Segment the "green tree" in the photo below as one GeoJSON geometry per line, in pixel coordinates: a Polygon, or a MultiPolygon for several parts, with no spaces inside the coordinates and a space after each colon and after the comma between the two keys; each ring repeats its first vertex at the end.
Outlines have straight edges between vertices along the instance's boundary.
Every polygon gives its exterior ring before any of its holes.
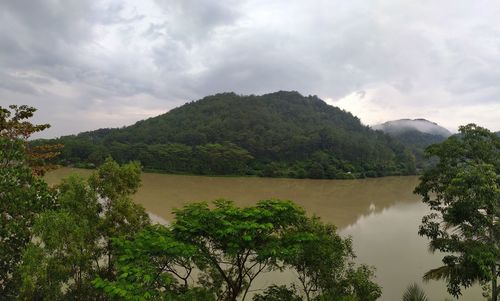
{"type": "Polygon", "coordinates": [[[199,254],[194,246],[177,241],[168,228],[160,225],[153,225],[140,232],[133,240],[119,239],[114,239],[114,245],[118,252],[118,276],[116,280],[112,281],[99,277],[93,282],[96,287],[103,290],[110,296],[126,300],[197,300],[204,301],[214,300],[214,294],[208,289],[200,287],[190,287],[189,280],[192,276],[199,254]]]}
{"type": "Polygon", "coordinates": [[[364,265],[355,268],[353,264],[354,255],[350,239],[342,239],[336,232],[336,228],[332,225],[322,223],[319,218],[315,217],[303,221],[296,231],[302,235],[308,234],[308,240],[296,240],[295,249],[285,257],[285,263],[297,272],[298,278],[307,301],[314,300],[349,300],[370,301],[378,299],[381,295],[381,288],[372,280],[374,276],[372,269],[364,265]]]}
{"type": "MultiPolygon", "coordinates": [[[[303,210],[290,201],[268,200],[258,202],[255,206],[240,208],[228,201],[218,200],[210,206],[206,203],[193,203],[175,211],[176,219],[169,227],[159,226],[150,227],[139,233],[135,240],[114,239],[114,246],[118,252],[118,278],[114,281],[99,278],[93,283],[111,296],[132,300],[167,299],[173,296],[202,296],[207,300],[214,298],[227,301],[244,300],[255,279],[264,272],[294,268],[298,271],[307,294],[308,300],[376,300],[380,295],[380,287],[372,282],[373,270],[365,266],[354,268],[350,240],[344,240],[337,235],[335,227],[323,224],[318,218],[308,218],[303,210]],[[187,282],[194,268],[198,270],[192,282],[187,282]]],[[[294,288],[272,286],[257,296],[253,300],[301,300],[294,288]]]]}
{"type": "Polygon", "coordinates": [[[444,265],[426,273],[423,279],[446,279],[449,293],[459,297],[462,288],[466,288],[476,283],[490,283],[491,300],[498,300],[497,279],[499,275],[500,244],[500,226],[499,222],[500,202],[500,138],[486,129],[472,124],[460,127],[460,134],[449,138],[442,143],[431,146],[426,150],[428,156],[437,156],[438,164],[426,171],[415,191],[423,197],[423,202],[429,206],[432,213],[424,217],[418,233],[431,239],[430,246],[432,250],[438,250],[446,253],[442,260],[444,265]]]}
{"type": "Polygon", "coordinates": [[[53,206],[54,202],[53,194],[44,181],[36,175],[42,173],[42,168],[36,164],[40,163],[41,156],[35,156],[28,147],[27,140],[32,134],[43,130],[50,126],[46,124],[40,125],[33,125],[27,119],[31,118],[36,109],[26,106],[19,106],[12,105],[8,109],[0,107],[0,296],[7,300],[15,297],[16,288],[19,283],[19,277],[17,269],[22,260],[22,254],[32,238],[32,227],[38,215],[43,211],[53,206]]]}
{"type": "Polygon", "coordinates": [[[382,288],[378,284],[374,282],[375,274],[375,270],[374,268],[364,264],[361,265],[356,268],[351,263],[346,276],[347,282],[347,286],[349,294],[357,301],[373,301],[378,299],[382,294],[382,288]]]}
{"type": "Polygon", "coordinates": [[[121,240],[114,241],[120,252],[118,281],[96,280],[95,284],[112,296],[118,296],[128,299],[154,299],[154,297],[168,298],[174,292],[182,296],[186,294],[208,294],[205,299],[212,298],[229,301],[244,300],[253,282],[261,273],[283,267],[279,260],[288,252],[293,252],[293,244],[285,245],[284,236],[305,217],[304,211],[289,201],[261,201],[254,207],[239,208],[229,201],[219,200],[213,202],[213,208],[206,203],[193,203],[175,211],[176,221],[168,228],[161,226],[154,227],[142,232],[135,240],[129,243],[121,240]],[[195,284],[188,285],[187,278],[195,266],[198,271],[195,284]]]}
{"type": "Polygon", "coordinates": [[[203,173],[210,174],[244,174],[247,167],[247,162],[254,158],[246,150],[230,143],[226,143],[222,144],[209,144],[197,146],[194,153],[197,159],[198,170],[203,173]]]}
{"type": "Polygon", "coordinates": [[[221,200],[213,202],[215,208],[211,209],[206,203],[199,203],[187,205],[182,209],[175,211],[176,221],[172,226],[172,232],[178,240],[195,246],[199,253],[204,266],[202,277],[207,285],[216,288],[218,297],[230,301],[236,300],[240,295],[244,299],[255,278],[262,273],[279,267],[278,259],[290,251],[287,245],[282,244],[282,237],[305,217],[304,211],[291,202],[283,201],[259,201],[256,206],[243,208],[235,207],[232,202],[221,200]]]}
{"type": "Polygon", "coordinates": [[[252,299],[254,301],[281,301],[285,300],[290,301],[302,301],[302,299],[297,293],[295,287],[280,286],[272,285],[265,290],[262,294],[255,295],[252,299]]]}
{"type": "Polygon", "coordinates": [[[23,256],[23,263],[20,269],[22,280],[19,297],[26,300],[75,300],[102,299],[105,295],[93,286],[92,281],[98,276],[112,280],[116,278],[116,263],[114,251],[111,245],[112,237],[132,238],[136,233],[149,224],[149,218],[141,206],[133,203],[129,196],[139,188],[140,178],[140,169],[136,162],[121,166],[108,158],[105,163],[92,174],[88,180],[75,176],[63,180],[58,189],[56,208],[41,213],[33,228],[34,238],[23,256]]]}

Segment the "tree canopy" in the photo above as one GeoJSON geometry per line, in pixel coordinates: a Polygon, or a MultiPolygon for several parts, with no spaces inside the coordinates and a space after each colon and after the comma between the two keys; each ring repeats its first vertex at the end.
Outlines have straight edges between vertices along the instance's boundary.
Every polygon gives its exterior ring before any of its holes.
{"type": "MultiPolygon", "coordinates": [[[[27,141],[32,134],[48,128],[49,124],[33,125],[28,120],[36,110],[27,106],[17,106],[13,105],[8,108],[0,107],[0,295],[7,299],[12,298],[19,284],[19,278],[16,271],[22,257],[23,252],[32,238],[32,228],[38,215],[45,210],[54,207],[54,195],[45,182],[36,175],[43,174],[43,169],[39,164],[43,156],[37,156],[33,149],[29,149],[27,141]]],[[[51,157],[53,153],[47,152],[45,158],[51,157]]]]}
{"type": "Polygon", "coordinates": [[[140,181],[140,167],[136,162],[121,166],[109,159],[94,172],[88,180],[75,176],[64,179],[57,189],[55,207],[40,214],[33,227],[33,235],[35,239],[31,242],[23,256],[23,262],[20,267],[22,282],[19,294],[22,299],[78,300],[101,299],[105,296],[91,284],[96,277],[114,280],[116,276],[116,263],[115,252],[111,243],[112,237],[121,237],[126,240],[132,238],[138,232],[149,224],[149,218],[142,207],[134,203],[130,197],[138,188],[140,181]]]}
{"type": "Polygon", "coordinates": [[[432,212],[423,218],[419,233],[431,239],[431,249],[444,252],[443,265],[426,273],[425,279],[446,279],[448,286],[448,291],[455,296],[460,296],[462,288],[466,288],[476,283],[490,283],[489,287],[492,300],[498,300],[497,279],[499,275],[500,253],[500,226],[499,222],[500,204],[500,138],[486,129],[472,124],[460,127],[460,134],[449,138],[442,143],[431,146],[427,149],[428,156],[437,156],[438,164],[426,171],[415,191],[423,197],[423,201],[429,206],[432,212]]]}
{"type": "Polygon", "coordinates": [[[376,300],[381,294],[380,287],[373,282],[373,270],[365,266],[354,267],[352,251],[350,241],[339,237],[333,226],[324,224],[317,218],[308,218],[303,210],[290,201],[266,200],[258,202],[255,206],[240,208],[229,201],[217,200],[210,206],[206,203],[193,203],[175,211],[175,219],[169,227],[157,225],[143,230],[132,242],[117,238],[114,244],[119,253],[119,272],[116,282],[98,278],[94,284],[111,296],[132,300],[164,299],[169,300],[218,300],[245,300],[254,280],[260,275],[269,271],[286,269],[295,270],[299,273],[299,279],[304,285],[300,292],[291,287],[270,286],[262,295],[256,295],[253,300],[277,300],[278,296],[299,300],[304,296],[309,300],[376,300]],[[195,268],[197,272],[193,278],[195,268]]]}

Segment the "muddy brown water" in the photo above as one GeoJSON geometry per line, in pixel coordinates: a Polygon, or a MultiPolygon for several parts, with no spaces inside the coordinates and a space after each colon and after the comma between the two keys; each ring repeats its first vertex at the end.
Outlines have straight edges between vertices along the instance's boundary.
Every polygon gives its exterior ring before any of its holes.
{"type": "MultiPolygon", "coordinates": [[[[440,265],[440,255],[428,253],[428,239],[417,236],[418,226],[422,217],[429,211],[412,192],[418,181],[418,177],[390,177],[370,179],[346,180],[277,179],[271,178],[221,177],[190,176],[144,173],[142,177],[142,186],[134,197],[135,201],[144,206],[146,210],[167,221],[173,219],[172,210],[190,202],[201,201],[209,201],[222,198],[233,200],[240,206],[255,204],[256,201],[266,199],[282,199],[293,200],[304,208],[308,213],[320,216],[324,221],[335,224],[343,236],[351,236],[357,257],[356,261],[377,267],[376,280],[383,288],[383,295],[380,300],[387,301],[400,300],[406,286],[414,282],[419,283],[427,293],[430,300],[453,300],[446,292],[445,283],[433,281],[425,284],[420,280],[426,271],[440,265]]],[[[73,172],[87,177],[92,171],[79,169],[62,168],[46,174],[46,179],[49,184],[55,184],[73,172]]],[[[263,275],[255,285],[256,290],[274,282],[285,283],[294,279],[293,273],[288,272],[277,275],[263,275]]],[[[476,287],[465,291],[460,300],[482,300],[480,290],[476,287]]]]}

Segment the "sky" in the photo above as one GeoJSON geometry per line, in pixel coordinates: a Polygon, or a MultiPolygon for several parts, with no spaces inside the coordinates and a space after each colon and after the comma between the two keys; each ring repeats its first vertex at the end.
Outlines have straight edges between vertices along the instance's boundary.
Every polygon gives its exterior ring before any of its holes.
{"type": "Polygon", "coordinates": [[[464,0],[300,0],[128,0],[0,0],[0,107],[12,104],[27,104],[38,108],[34,122],[53,124],[42,136],[52,137],[105,127],[121,127],[145,118],[156,116],[184,103],[217,93],[230,91],[240,94],[262,94],[283,90],[297,91],[304,95],[316,95],[330,104],[351,112],[368,126],[399,118],[427,118],[455,132],[459,125],[472,122],[496,131],[500,127],[500,1],[464,0]]]}

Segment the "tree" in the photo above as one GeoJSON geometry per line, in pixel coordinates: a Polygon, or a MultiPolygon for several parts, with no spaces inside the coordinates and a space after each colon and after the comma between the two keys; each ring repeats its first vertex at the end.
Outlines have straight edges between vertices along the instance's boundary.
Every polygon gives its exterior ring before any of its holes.
{"type": "Polygon", "coordinates": [[[215,208],[211,210],[207,203],[197,203],[188,205],[182,209],[175,211],[176,221],[172,226],[172,232],[179,241],[195,246],[200,255],[200,259],[205,266],[201,277],[207,285],[216,288],[218,296],[224,300],[235,301],[241,294],[243,300],[256,277],[264,271],[272,270],[279,267],[278,259],[291,250],[281,242],[282,237],[305,217],[304,211],[291,202],[287,201],[274,201],[270,200],[258,202],[256,206],[243,208],[236,208],[232,202],[222,200],[214,201],[215,208]]]}
{"type": "MultiPolygon", "coordinates": [[[[175,211],[176,219],[169,227],[161,226],[148,227],[132,240],[114,239],[114,246],[118,252],[118,278],[114,281],[99,278],[93,283],[111,296],[129,300],[168,299],[174,295],[178,298],[190,295],[192,300],[209,300],[213,299],[230,301],[244,300],[255,279],[263,273],[273,270],[296,269],[304,275],[301,280],[306,288],[311,287],[315,290],[308,290],[308,300],[342,300],[371,301],[380,297],[380,288],[372,282],[373,270],[365,266],[354,268],[350,240],[344,240],[337,235],[335,227],[323,224],[318,218],[308,218],[303,210],[290,201],[266,200],[258,202],[255,206],[240,208],[228,201],[218,200],[210,206],[206,203],[193,203],[175,211]],[[196,268],[198,271],[194,277],[192,271],[196,268]]],[[[271,286],[262,295],[254,296],[254,300],[302,300],[294,287],[271,286]]]]}
{"type": "Polygon", "coordinates": [[[2,140],[2,158],[0,167],[6,167],[11,164],[22,161],[29,165],[34,175],[42,176],[48,170],[54,168],[55,166],[48,164],[47,160],[51,159],[58,155],[62,144],[46,144],[41,141],[35,145],[31,145],[28,140],[33,134],[44,130],[50,128],[50,124],[44,124],[36,125],[26,120],[32,117],[36,111],[35,108],[24,105],[19,106],[15,105],[10,105],[8,110],[0,106],[0,136],[2,140]],[[22,160],[18,157],[20,151],[22,155],[22,160]]]}
{"type": "Polygon", "coordinates": [[[499,222],[500,204],[500,138],[486,129],[472,124],[459,127],[460,133],[447,139],[443,143],[430,146],[426,151],[428,156],[435,156],[439,162],[424,173],[415,192],[423,197],[423,202],[429,206],[432,212],[424,217],[418,233],[431,239],[430,246],[432,251],[437,250],[447,253],[442,260],[444,265],[426,273],[423,279],[446,279],[449,293],[457,297],[461,294],[461,289],[469,287],[475,283],[490,283],[491,300],[498,301],[497,279],[499,275],[500,251],[500,226],[499,222]]]}
{"type": "Polygon", "coordinates": [[[90,187],[97,195],[100,201],[102,208],[101,221],[99,230],[104,240],[104,252],[106,259],[107,269],[107,277],[114,278],[115,272],[113,257],[114,252],[111,241],[112,238],[123,236],[126,238],[131,238],[140,230],[150,223],[149,218],[143,207],[133,202],[130,196],[138,191],[140,184],[141,169],[138,162],[132,162],[121,166],[109,157],[108,157],[103,165],[98,168],[90,177],[88,181],[90,187]]]}
{"type": "Polygon", "coordinates": [[[176,240],[169,229],[160,225],[154,225],[146,228],[137,235],[133,240],[119,239],[114,239],[114,245],[118,252],[118,276],[116,280],[112,281],[99,277],[93,281],[97,288],[104,290],[109,296],[127,300],[194,300],[204,301],[214,300],[214,294],[207,288],[189,286],[189,280],[192,275],[199,255],[195,247],[176,240]]]}
{"type": "Polygon", "coordinates": [[[355,268],[353,263],[354,253],[352,249],[351,239],[342,239],[336,232],[335,226],[322,223],[318,216],[303,221],[296,230],[301,236],[308,235],[307,241],[294,239],[286,244],[294,244],[294,252],[288,253],[284,260],[287,266],[295,270],[307,301],[314,300],[349,300],[370,301],[378,299],[381,295],[381,288],[371,280],[374,276],[373,269],[365,265],[355,268]]]}
{"type": "Polygon", "coordinates": [[[302,298],[297,294],[296,290],[293,286],[290,288],[286,286],[280,286],[272,285],[265,290],[262,294],[255,295],[252,299],[254,301],[281,301],[285,300],[290,301],[302,301],[302,298]]]}
{"type": "Polygon", "coordinates": [[[238,208],[231,201],[219,200],[213,202],[213,209],[206,203],[193,203],[175,211],[176,221],[168,228],[161,226],[151,227],[142,232],[131,242],[116,239],[114,246],[120,251],[118,281],[96,280],[95,285],[107,292],[108,295],[131,299],[168,298],[174,292],[178,295],[208,294],[205,299],[217,297],[217,300],[235,301],[239,298],[244,299],[254,279],[263,272],[280,267],[278,259],[291,250],[283,244],[282,237],[304,217],[304,211],[289,201],[261,201],[254,207],[238,208]],[[187,279],[195,266],[198,270],[197,286],[189,287],[187,279]]]}
{"type": "Polygon", "coordinates": [[[105,295],[91,283],[98,276],[112,280],[116,279],[116,267],[115,252],[111,244],[112,237],[122,237],[126,240],[134,237],[136,233],[149,224],[149,219],[143,208],[132,201],[130,197],[139,187],[140,179],[140,168],[136,162],[120,166],[109,158],[105,163],[92,174],[88,180],[75,176],[63,180],[58,188],[56,198],[56,207],[41,213],[33,228],[34,238],[23,256],[23,263],[20,268],[22,283],[19,293],[20,298],[28,300],[46,299],[55,300],[86,300],[91,299],[100,300],[105,295]]]}
{"type": "Polygon", "coordinates": [[[354,266],[351,262],[346,276],[347,282],[347,290],[349,294],[348,296],[352,296],[354,300],[361,301],[374,301],[378,299],[382,294],[382,288],[378,284],[374,282],[375,274],[375,268],[364,264],[362,264],[355,269],[354,266]]]}
{"type": "Polygon", "coordinates": [[[196,156],[197,160],[198,169],[201,173],[210,174],[245,174],[247,167],[247,162],[254,158],[246,150],[231,143],[226,143],[222,144],[211,144],[201,145],[196,147],[193,155],[196,156]]]}
{"type": "Polygon", "coordinates": [[[16,272],[22,258],[22,254],[32,237],[32,227],[37,217],[42,211],[53,207],[54,203],[53,193],[42,179],[36,176],[43,173],[43,168],[38,164],[43,163],[43,158],[50,158],[54,153],[47,152],[43,155],[37,156],[35,151],[29,149],[27,141],[32,134],[48,128],[49,124],[34,125],[27,121],[36,110],[27,106],[19,106],[12,105],[8,109],[0,107],[0,295],[7,299],[14,299],[16,287],[19,283],[19,276],[16,272]]]}

